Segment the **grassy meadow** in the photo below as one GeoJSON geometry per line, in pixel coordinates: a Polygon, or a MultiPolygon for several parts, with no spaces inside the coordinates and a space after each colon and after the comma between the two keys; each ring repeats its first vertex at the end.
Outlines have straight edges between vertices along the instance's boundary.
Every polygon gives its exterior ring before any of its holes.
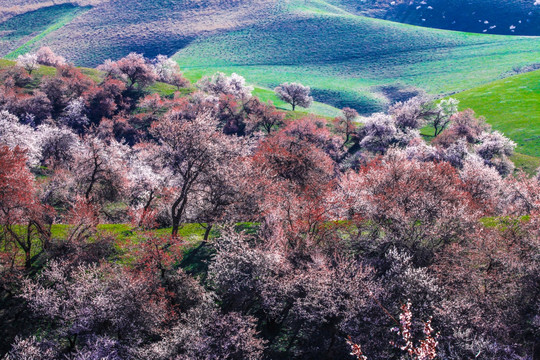
{"type": "Polygon", "coordinates": [[[471,89],[452,96],[460,100],[460,109],[471,108],[479,115],[485,116],[494,129],[501,131],[517,143],[517,151],[526,155],[540,157],[540,70],[517,75],[495,81],[485,85],[471,89]]]}

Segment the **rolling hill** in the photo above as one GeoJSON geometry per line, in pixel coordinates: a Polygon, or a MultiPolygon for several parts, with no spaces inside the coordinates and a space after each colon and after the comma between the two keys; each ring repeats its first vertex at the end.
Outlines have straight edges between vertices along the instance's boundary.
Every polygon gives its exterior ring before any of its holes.
{"type": "MultiPolygon", "coordinates": [[[[141,52],[150,58],[158,54],[174,55],[191,80],[219,71],[240,73],[258,87],[258,95],[266,99],[273,99],[271,89],[282,81],[298,81],[311,86],[316,100],[339,108],[350,106],[365,114],[384,110],[389,103],[412,95],[420,88],[440,96],[462,91],[494,81],[512,69],[537,63],[540,58],[540,38],[467,33],[415,26],[363,16],[378,16],[403,21],[408,19],[380,15],[382,10],[390,6],[388,1],[328,0],[82,0],[75,1],[14,0],[0,0],[0,18],[9,17],[0,26],[0,55],[14,58],[19,54],[46,44],[78,65],[94,66],[109,58],[118,58],[132,51],[141,52]]],[[[524,0],[510,0],[505,3],[518,12],[531,7],[524,0]]],[[[314,111],[326,115],[335,115],[335,108],[320,106],[314,111]]],[[[494,14],[501,11],[500,0],[492,0],[494,14]]],[[[468,0],[469,5],[480,6],[484,0],[468,0]]],[[[448,11],[461,0],[446,2],[448,11]]],[[[421,6],[432,6],[437,0],[427,0],[421,6]]]]}
{"type": "Polygon", "coordinates": [[[383,110],[392,98],[388,95],[397,90],[409,91],[411,86],[420,87],[433,94],[446,94],[458,92],[498,79],[502,73],[515,67],[536,62],[540,57],[540,37],[527,37],[484,35],[431,29],[358,16],[322,1],[301,2],[292,2],[282,10],[282,15],[271,20],[238,30],[210,35],[196,39],[176,54],[175,58],[190,77],[195,78],[218,71],[241,73],[252,83],[271,88],[284,81],[298,81],[311,86],[316,99],[340,108],[347,106],[353,107],[365,114],[383,110]]]}
{"type": "Polygon", "coordinates": [[[57,5],[64,5],[68,4],[74,6],[93,6],[110,0],[0,0],[0,23],[12,17],[44,8],[51,7],[57,5]]]}
{"type": "MultiPolygon", "coordinates": [[[[273,9],[276,0],[95,0],[79,2],[92,6],[90,10],[76,17],[53,32],[47,34],[31,45],[33,49],[46,44],[78,65],[93,66],[97,65],[107,58],[119,58],[134,50],[151,57],[160,54],[171,55],[194,39],[203,34],[239,28],[255,23],[273,9]]],[[[55,5],[50,2],[36,1],[35,7],[44,6],[36,10],[16,15],[17,22],[32,25],[30,18],[39,17],[42,12],[55,12],[54,8],[69,6],[65,4],[55,5]]],[[[0,18],[5,15],[4,9],[13,8],[12,0],[0,0],[0,18]]],[[[15,49],[13,44],[0,44],[0,55],[4,56],[15,49]]],[[[16,0],[19,9],[32,5],[35,1],[24,1],[16,0]]],[[[72,7],[80,7],[78,1],[70,1],[72,7]]]]}
{"type": "Polygon", "coordinates": [[[0,24],[0,33],[2,36],[0,39],[0,49],[2,49],[2,54],[7,58],[15,58],[19,55],[32,50],[39,41],[43,38],[59,29],[86,11],[90,9],[90,6],[81,7],[71,4],[63,4],[54,6],[41,8],[40,9],[12,17],[0,24]]]}

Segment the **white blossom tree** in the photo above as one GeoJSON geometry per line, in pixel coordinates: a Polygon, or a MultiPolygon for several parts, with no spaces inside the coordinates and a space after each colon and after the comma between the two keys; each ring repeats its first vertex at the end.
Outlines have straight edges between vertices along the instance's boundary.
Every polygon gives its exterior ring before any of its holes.
{"type": "Polygon", "coordinates": [[[310,95],[310,88],[299,83],[284,83],[274,89],[277,96],[282,100],[288,103],[292,106],[292,110],[294,111],[297,105],[301,107],[306,108],[310,107],[313,99],[310,95]]]}
{"type": "Polygon", "coordinates": [[[394,116],[381,113],[376,113],[371,116],[363,120],[363,126],[358,129],[356,135],[355,140],[361,148],[370,152],[384,154],[392,146],[406,147],[410,143],[420,137],[418,129],[407,127],[399,127],[396,123],[396,119],[394,116]]]}
{"type": "Polygon", "coordinates": [[[243,77],[235,73],[231,74],[231,76],[227,76],[223,73],[219,72],[211,77],[204,77],[197,83],[197,87],[201,90],[207,93],[218,97],[222,95],[231,95],[238,99],[247,100],[251,97],[251,93],[254,87],[246,85],[245,80],[243,77]]]}
{"type": "Polygon", "coordinates": [[[66,168],[72,163],[75,158],[77,153],[82,149],[82,145],[78,136],[70,128],[64,127],[57,127],[53,125],[44,124],[38,127],[37,132],[39,133],[42,159],[46,165],[55,168],[59,167],[66,168]]]}
{"type": "Polygon", "coordinates": [[[170,114],[166,114],[163,119],[153,124],[151,132],[158,140],[161,148],[156,158],[169,173],[169,185],[175,189],[174,199],[171,206],[172,224],[172,235],[176,236],[181,225],[186,220],[186,212],[196,197],[196,193],[201,191],[219,166],[237,161],[236,157],[240,154],[241,147],[239,138],[225,135],[218,128],[218,120],[207,114],[202,114],[192,119],[185,118],[171,110],[170,114]]]}
{"type": "Polygon", "coordinates": [[[111,357],[82,357],[76,356],[72,359],[106,358],[111,359],[131,358],[129,352],[138,345],[142,336],[152,335],[166,314],[160,303],[152,300],[146,279],[133,277],[120,267],[105,264],[101,265],[93,264],[72,267],[65,263],[51,262],[36,280],[25,280],[22,291],[22,297],[27,300],[31,309],[43,319],[56,325],[54,331],[48,335],[52,337],[41,341],[41,346],[46,345],[48,340],[58,349],[68,353],[78,351],[93,353],[97,342],[106,345],[103,341],[113,342],[108,350],[117,352],[123,356],[111,357]]]}
{"type": "Polygon", "coordinates": [[[42,155],[41,150],[41,141],[39,132],[36,132],[31,126],[20,123],[18,118],[6,111],[0,111],[0,144],[5,145],[12,149],[17,146],[26,151],[27,162],[30,167],[39,167],[42,155]]]}
{"type": "Polygon", "coordinates": [[[458,109],[459,100],[451,98],[447,99],[444,99],[437,103],[427,116],[429,125],[433,126],[435,131],[434,135],[435,137],[441,133],[450,123],[453,115],[457,113],[458,109]]]}
{"type": "Polygon", "coordinates": [[[501,175],[505,176],[511,173],[514,169],[514,165],[509,158],[513,153],[516,146],[516,143],[507,138],[501,133],[497,131],[491,132],[492,133],[486,132],[481,135],[479,141],[481,143],[475,146],[476,153],[490,165],[497,169],[501,175]]]}
{"type": "Polygon", "coordinates": [[[457,114],[459,101],[452,98],[442,100],[438,102],[434,101],[433,97],[429,96],[425,94],[421,94],[404,102],[399,102],[391,106],[389,110],[389,114],[395,117],[397,126],[402,129],[410,128],[413,129],[418,129],[424,125],[428,124],[434,128],[434,136],[439,135],[450,124],[452,115],[457,114]]]}
{"type": "Polygon", "coordinates": [[[174,75],[180,72],[180,69],[178,65],[175,61],[164,55],[158,55],[154,60],[152,64],[153,68],[158,80],[163,82],[168,83],[172,82],[174,75]]]}
{"type": "Polygon", "coordinates": [[[142,143],[137,145],[130,154],[129,158],[127,174],[128,186],[128,195],[133,214],[133,219],[139,227],[147,225],[153,221],[153,208],[167,186],[168,174],[167,169],[159,166],[159,162],[155,161],[159,148],[153,144],[142,143]]]}
{"type": "Polygon", "coordinates": [[[96,137],[92,136],[87,136],[84,140],[84,144],[76,154],[73,164],[70,169],[78,189],[78,193],[88,201],[98,202],[107,201],[112,201],[120,195],[125,189],[125,177],[128,149],[128,147],[113,140],[108,144],[96,137]]]}
{"type": "Polygon", "coordinates": [[[73,128],[80,129],[89,124],[89,120],[87,116],[87,111],[84,98],[80,97],[70,101],[64,110],[59,120],[62,123],[73,128]]]}
{"type": "Polygon", "coordinates": [[[403,102],[397,102],[390,107],[388,113],[395,117],[396,124],[399,128],[406,129],[406,128],[417,129],[421,127],[425,124],[426,120],[425,118],[427,114],[426,110],[426,106],[432,99],[426,95],[422,94],[403,102]]]}
{"type": "Polygon", "coordinates": [[[17,66],[24,68],[27,72],[31,75],[33,71],[39,69],[39,65],[37,55],[35,54],[26,54],[22,55],[19,55],[16,62],[17,66]]]}

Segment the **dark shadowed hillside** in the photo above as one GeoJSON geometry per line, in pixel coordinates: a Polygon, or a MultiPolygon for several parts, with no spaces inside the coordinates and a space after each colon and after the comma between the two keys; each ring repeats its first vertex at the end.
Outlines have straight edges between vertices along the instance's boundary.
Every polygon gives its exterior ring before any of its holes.
{"type": "Polygon", "coordinates": [[[540,35],[540,6],[535,4],[535,0],[396,0],[332,0],[335,4],[345,6],[349,11],[364,15],[415,25],[452,30],[483,33],[515,35],[540,35]]]}

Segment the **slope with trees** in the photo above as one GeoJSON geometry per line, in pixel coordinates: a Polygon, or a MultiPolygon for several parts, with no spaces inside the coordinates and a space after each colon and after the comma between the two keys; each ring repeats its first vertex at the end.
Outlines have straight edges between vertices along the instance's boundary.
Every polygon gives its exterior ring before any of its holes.
{"type": "Polygon", "coordinates": [[[174,57],[186,71],[186,75],[192,79],[218,71],[241,73],[249,82],[272,89],[282,82],[299,82],[310,87],[315,100],[327,103],[339,108],[351,107],[363,114],[383,111],[393,102],[398,101],[408,94],[414,96],[417,87],[435,96],[462,91],[498,79],[513,68],[534,64],[538,61],[539,37],[499,36],[464,33],[412,26],[354,15],[324,2],[293,2],[289,2],[282,15],[261,23],[236,30],[218,33],[196,39],[178,52],[174,57]]]}
{"type": "MultiPolygon", "coordinates": [[[[219,73],[203,79],[187,91],[162,96],[152,91],[151,82],[162,76],[167,60],[134,54],[102,65],[103,76],[93,79],[72,66],[59,63],[49,75],[15,65],[0,71],[0,322],[0,354],[6,359],[342,359],[412,358],[417,359],[520,359],[538,356],[540,197],[540,174],[530,177],[516,170],[509,159],[517,145],[470,110],[459,111],[451,99],[440,105],[421,95],[393,105],[389,111],[361,119],[350,107],[332,121],[312,115],[297,116],[256,98],[242,76],[219,73]],[[421,137],[420,129],[435,122],[440,132],[429,144],[421,137]],[[65,232],[52,231],[61,224],[65,232]]],[[[182,76],[174,66],[170,81],[182,76]]]]}

